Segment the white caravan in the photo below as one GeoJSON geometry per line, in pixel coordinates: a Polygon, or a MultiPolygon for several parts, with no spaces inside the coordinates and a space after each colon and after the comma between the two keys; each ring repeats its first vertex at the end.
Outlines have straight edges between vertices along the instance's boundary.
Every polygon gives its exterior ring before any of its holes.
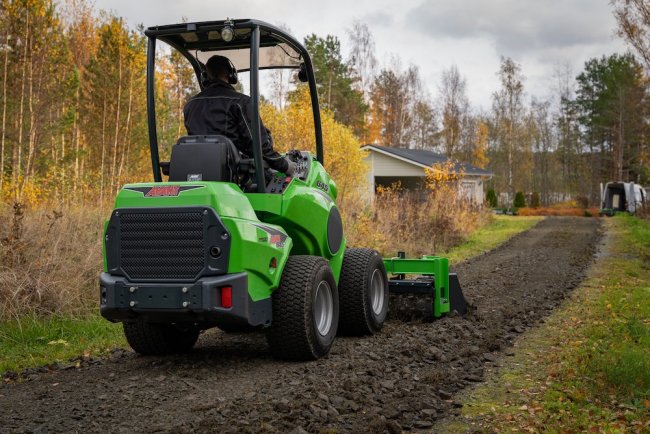
{"type": "Polygon", "coordinates": [[[617,212],[622,212],[626,211],[633,214],[642,208],[646,202],[647,198],[646,190],[641,186],[632,182],[609,182],[603,186],[601,182],[601,204],[600,215],[613,215],[617,212]]]}

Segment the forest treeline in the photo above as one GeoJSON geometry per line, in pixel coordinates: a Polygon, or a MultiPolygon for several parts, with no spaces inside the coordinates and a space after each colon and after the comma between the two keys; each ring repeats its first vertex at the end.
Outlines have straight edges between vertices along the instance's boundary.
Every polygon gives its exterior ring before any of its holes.
{"type": "MultiPolygon", "coordinates": [[[[525,85],[525,72],[515,60],[503,57],[499,72],[500,85],[493,93],[491,109],[479,110],[468,100],[466,79],[455,65],[443,71],[435,95],[429,94],[416,65],[405,66],[397,56],[379,61],[371,32],[363,22],[354,22],[346,36],[350,51],[346,56],[336,35],[308,35],[304,42],[313,56],[327,136],[335,172],[345,177],[354,170],[345,167],[345,154],[365,143],[433,150],[494,172],[490,187],[513,198],[515,191],[538,192],[543,204],[570,198],[597,201],[599,182],[622,179],[643,183],[650,182],[650,150],[648,128],[648,16],[637,12],[649,9],[647,0],[617,0],[612,3],[621,36],[629,41],[636,53],[611,54],[588,60],[581,72],[558,71],[555,88],[549,90],[547,99],[529,98],[525,85]]],[[[150,179],[145,98],[146,43],[142,27],[132,28],[121,17],[96,11],[87,0],[0,0],[0,196],[8,200],[37,201],[44,197],[62,201],[84,198],[108,198],[123,182],[150,179]]],[[[160,50],[156,86],[159,137],[164,157],[176,138],[183,135],[182,109],[186,100],[197,91],[195,76],[181,55],[160,50]]],[[[263,113],[281,149],[312,141],[304,93],[292,75],[279,70],[272,78],[263,113]]]]}

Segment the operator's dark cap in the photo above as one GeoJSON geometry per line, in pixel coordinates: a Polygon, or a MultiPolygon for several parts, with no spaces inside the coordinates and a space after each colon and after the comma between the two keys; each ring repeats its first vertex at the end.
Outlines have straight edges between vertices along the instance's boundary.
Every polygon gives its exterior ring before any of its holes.
{"type": "Polygon", "coordinates": [[[229,59],[226,57],[218,55],[214,55],[210,57],[206,63],[206,69],[207,75],[209,80],[215,80],[224,75],[227,77],[230,73],[232,68],[229,59]]]}

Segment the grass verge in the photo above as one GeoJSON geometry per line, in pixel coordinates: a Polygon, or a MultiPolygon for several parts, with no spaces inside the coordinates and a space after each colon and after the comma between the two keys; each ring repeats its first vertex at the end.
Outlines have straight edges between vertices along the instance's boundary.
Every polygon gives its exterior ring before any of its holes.
{"type": "Polygon", "coordinates": [[[97,314],[78,318],[70,316],[52,316],[45,318],[41,318],[35,315],[22,317],[18,320],[2,323],[0,327],[0,374],[6,371],[18,371],[27,367],[41,366],[58,362],[64,362],[74,357],[81,355],[89,356],[102,354],[112,348],[126,345],[120,324],[112,324],[97,314]]]}
{"type": "Polygon", "coordinates": [[[471,234],[466,242],[445,252],[444,256],[448,257],[451,264],[456,263],[488,251],[505,242],[515,235],[529,229],[545,217],[536,216],[518,217],[497,215],[492,217],[492,220],[486,225],[471,234]]]}
{"type": "Polygon", "coordinates": [[[517,343],[513,355],[503,360],[504,367],[490,376],[487,382],[470,392],[465,401],[461,416],[440,429],[450,432],[480,431],[487,432],[650,432],[650,223],[628,216],[604,220],[610,235],[607,253],[599,258],[588,278],[567,303],[548,318],[544,326],[526,333],[517,343]]]}

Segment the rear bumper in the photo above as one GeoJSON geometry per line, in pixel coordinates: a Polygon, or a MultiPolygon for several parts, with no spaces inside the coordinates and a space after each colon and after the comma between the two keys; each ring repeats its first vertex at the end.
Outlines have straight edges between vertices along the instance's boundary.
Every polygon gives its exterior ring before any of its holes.
{"type": "Polygon", "coordinates": [[[248,284],[247,273],[241,273],[205,277],[193,283],[135,283],[122,276],[114,276],[107,273],[100,273],[100,311],[102,316],[111,321],[131,321],[140,319],[151,322],[184,322],[237,325],[268,326],[271,322],[271,298],[253,302],[248,293],[248,284]],[[221,287],[232,286],[232,308],[221,307],[221,287]]]}

